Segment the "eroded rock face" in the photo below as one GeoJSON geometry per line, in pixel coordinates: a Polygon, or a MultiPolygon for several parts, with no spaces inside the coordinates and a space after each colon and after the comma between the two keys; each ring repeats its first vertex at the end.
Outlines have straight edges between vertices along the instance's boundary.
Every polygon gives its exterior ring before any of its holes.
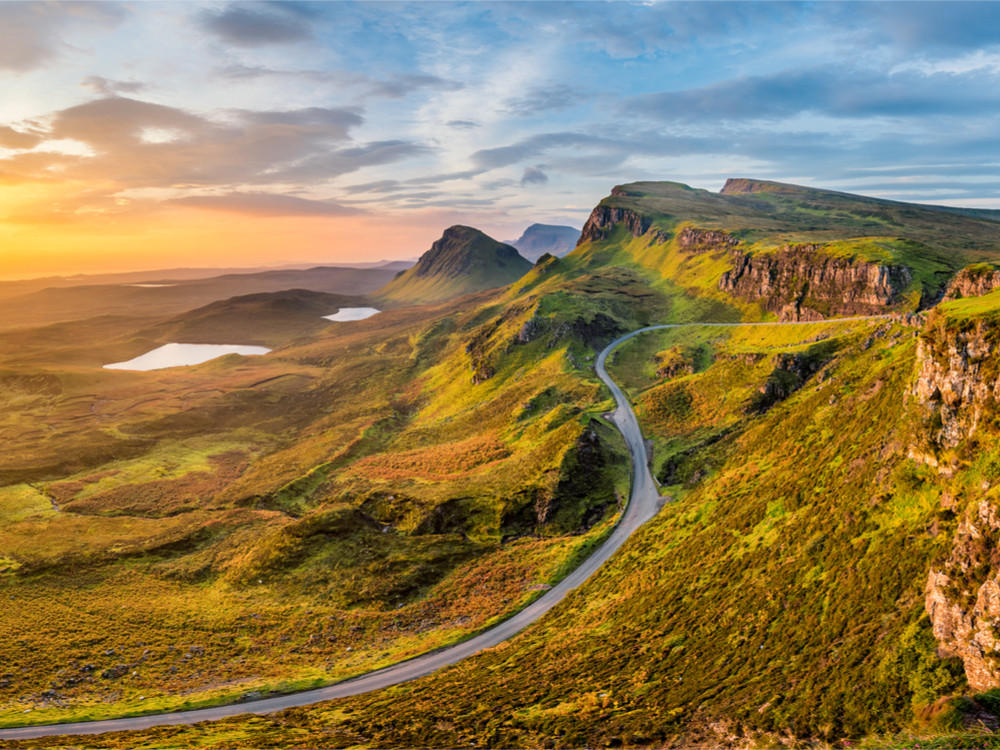
{"type": "Polygon", "coordinates": [[[689,252],[728,251],[739,245],[739,240],[724,231],[718,230],[704,230],[688,226],[682,229],[677,238],[678,245],[681,249],[689,252]]]}
{"type": "Polygon", "coordinates": [[[975,297],[982,296],[1000,287],[1000,270],[986,266],[970,266],[959,271],[947,286],[944,296],[945,301],[969,297],[975,297]]]}
{"type": "Polygon", "coordinates": [[[956,656],[962,658],[969,686],[977,692],[1000,686],[1000,639],[1000,558],[1000,520],[995,506],[987,498],[972,507],[960,524],[955,537],[951,554],[942,568],[930,571],[925,593],[925,606],[932,622],[934,634],[939,644],[939,655],[943,657],[956,656]]]}
{"type": "Polygon", "coordinates": [[[782,321],[821,320],[831,316],[843,316],[879,314],[904,302],[901,295],[912,279],[909,269],[902,266],[890,266],[826,255],[818,245],[789,246],[773,254],[755,254],[735,253],[733,267],[720,278],[719,289],[746,300],[760,303],[765,310],[776,313],[782,321]]]}
{"type": "Polygon", "coordinates": [[[630,209],[598,205],[592,212],[581,232],[581,236],[577,243],[578,246],[584,242],[602,240],[610,235],[615,225],[620,223],[624,224],[635,237],[641,236],[647,232],[651,224],[650,220],[637,212],[630,209]]]}
{"type": "Polygon", "coordinates": [[[998,333],[987,321],[979,320],[967,329],[947,332],[927,328],[917,343],[917,378],[911,392],[941,424],[932,427],[932,439],[941,446],[952,447],[971,436],[977,428],[985,412],[995,410],[1000,391],[1000,383],[992,367],[998,333]]]}

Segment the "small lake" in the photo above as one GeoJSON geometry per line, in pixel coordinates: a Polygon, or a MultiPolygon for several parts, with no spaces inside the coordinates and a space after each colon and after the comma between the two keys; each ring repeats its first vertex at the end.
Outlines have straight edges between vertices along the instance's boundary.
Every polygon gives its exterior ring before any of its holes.
{"type": "Polygon", "coordinates": [[[370,307],[357,307],[355,308],[342,308],[332,315],[322,316],[325,319],[338,322],[357,321],[368,318],[380,312],[380,310],[370,307]]]}
{"type": "Polygon", "coordinates": [[[271,349],[259,346],[238,345],[190,344],[170,343],[128,361],[104,365],[105,369],[145,371],[175,367],[196,365],[229,354],[236,354],[251,356],[267,354],[271,349]]]}

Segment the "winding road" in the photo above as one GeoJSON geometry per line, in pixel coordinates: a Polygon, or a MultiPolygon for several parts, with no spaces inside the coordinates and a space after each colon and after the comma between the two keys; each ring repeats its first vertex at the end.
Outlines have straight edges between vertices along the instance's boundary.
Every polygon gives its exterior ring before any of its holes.
{"type": "MultiPolygon", "coordinates": [[[[609,538],[569,575],[539,598],[503,622],[460,643],[421,655],[326,687],[254,701],[207,708],[106,720],[0,729],[0,740],[28,739],[54,735],[82,735],[145,729],[167,725],[184,725],[248,714],[266,714],[286,709],[374,691],[423,677],[507,640],[538,620],[596,572],[638,528],[657,514],[662,502],[649,469],[644,439],[634,412],[622,391],[608,374],[605,365],[608,356],[620,344],[646,331],[697,325],[719,327],[774,325],[804,325],[808,323],[688,323],[649,326],[619,337],[601,351],[595,363],[597,376],[610,388],[617,406],[611,418],[625,439],[632,461],[632,487],[627,507],[609,538]]],[[[871,319],[858,317],[836,319],[836,322],[871,319]]]]}

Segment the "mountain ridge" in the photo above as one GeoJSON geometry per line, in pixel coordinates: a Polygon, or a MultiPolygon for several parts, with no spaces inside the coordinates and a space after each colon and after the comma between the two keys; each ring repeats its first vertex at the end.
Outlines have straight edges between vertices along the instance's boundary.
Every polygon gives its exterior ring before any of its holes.
{"type": "Polygon", "coordinates": [[[461,225],[454,225],[446,230],[419,259],[415,265],[401,272],[393,280],[372,294],[377,299],[398,304],[438,302],[461,295],[505,286],[517,280],[530,270],[532,264],[518,253],[514,247],[497,241],[475,228],[461,225]]]}

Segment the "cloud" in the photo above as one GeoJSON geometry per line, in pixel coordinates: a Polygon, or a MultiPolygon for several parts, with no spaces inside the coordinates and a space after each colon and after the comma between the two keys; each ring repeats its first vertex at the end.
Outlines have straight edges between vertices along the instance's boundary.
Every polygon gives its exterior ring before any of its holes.
{"type": "Polygon", "coordinates": [[[464,171],[453,172],[417,177],[406,180],[406,184],[434,184],[456,180],[466,180],[477,176],[483,172],[483,170],[462,170],[464,171]]]}
{"type": "Polygon", "coordinates": [[[43,141],[43,137],[37,133],[20,131],[7,126],[0,126],[0,147],[11,149],[29,149],[33,148],[43,141]]]}
{"type": "Polygon", "coordinates": [[[520,181],[522,187],[532,184],[544,184],[548,182],[548,177],[541,169],[534,167],[526,167],[520,181]]]}
{"type": "Polygon", "coordinates": [[[430,89],[438,91],[456,91],[464,88],[464,84],[432,75],[420,74],[397,74],[382,80],[372,80],[370,84],[371,93],[388,98],[402,98],[420,89],[430,89]]]}
{"type": "Polygon", "coordinates": [[[271,181],[279,182],[288,181],[322,181],[369,166],[387,164],[428,153],[427,147],[410,141],[393,140],[389,141],[379,141],[337,150],[323,150],[282,168],[275,169],[268,175],[271,181]]]}
{"type": "Polygon", "coordinates": [[[93,75],[85,77],[81,83],[81,86],[96,93],[108,96],[113,96],[119,94],[139,93],[146,88],[145,84],[135,81],[120,81],[108,79],[100,76],[93,75]]]}
{"type": "Polygon", "coordinates": [[[257,216],[341,217],[363,213],[363,209],[303,196],[301,192],[366,166],[386,164],[427,152],[424,146],[407,141],[354,142],[350,131],[365,121],[358,109],[315,107],[284,111],[227,110],[217,120],[174,107],[114,95],[65,109],[24,125],[0,127],[0,144],[18,151],[0,159],[0,182],[7,184],[34,182],[69,183],[72,197],[22,206],[7,222],[64,224],[87,222],[112,229],[116,220],[126,216],[151,215],[167,204],[257,216]]]}
{"type": "Polygon", "coordinates": [[[255,47],[277,44],[288,44],[306,41],[312,38],[312,31],[306,19],[292,8],[285,9],[279,3],[242,3],[230,5],[220,12],[202,14],[202,26],[223,41],[238,47],[255,47]]]}
{"type": "Polygon", "coordinates": [[[112,28],[118,25],[129,12],[127,7],[116,3],[90,2],[0,2],[0,69],[23,72],[43,66],[57,56],[63,49],[62,39],[68,30],[82,26],[104,28],[112,28]]]}
{"type": "Polygon", "coordinates": [[[481,127],[478,123],[468,120],[452,120],[445,123],[446,126],[458,129],[473,129],[481,127]]]}
{"type": "Polygon", "coordinates": [[[264,192],[237,192],[220,195],[204,196],[191,196],[167,201],[173,204],[197,208],[266,217],[289,216],[307,217],[311,216],[326,217],[354,216],[365,212],[361,209],[345,206],[329,201],[307,199],[294,196],[264,192]]]}
{"type": "Polygon", "coordinates": [[[891,75],[878,71],[827,66],[801,70],[785,70],[771,75],[747,77],[719,82],[701,88],[645,94],[625,100],[619,109],[625,116],[641,116],[672,123],[680,123],[788,119],[805,111],[843,118],[989,115],[1000,113],[1000,97],[995,86],[995,77],[990,71],[976,70],[960,75],[944,73],[930,74],[910,69],[891,75]]]}
{"type": "Polygon", "coordinates": [[[504,103],[505,111],[510,114],[523,117],[529,117],[573,108],[590,97],[567,85],[562,84],[545,88],[536,88],[523,97],[508,98],[504,103]]]}
{"type": "Polygon", "coordinates": [[[0,136],[21,141],[23,147],[38,144],[39,150],[21,153],[0,160],[0,169],[34,179],[43,176],[90,180],[98,179],[116,182],[122,187],[150,187],[258,185],[305,180],[325,180],[374,164],[384,164],[423,152],[423,147],[406,141],[384,141],[355,145],[349,132],[365,120],[357,109],[316,107],[284,111],[230,110],[225,121],[212,120],[184,110],[129,98],[115,96],[92,101],[54,113],[48,119],[48,127],[33,142],[8,126],[0,136]],[[87,147],[89,156],[44,148],[47,140],[75,141],[87,147]]]}
{"type": "Polygon", "coordinates": [[[1000,5],[992,2],[961,2],[954,0],[950,2],[928,3],[854,3],[839,8],[835,5],[819,4],[817,11],[821,17],[834,23],[855,27],[878,37],[886,38],[894,45],[908,51],[925,54],[930,50],[982,47],[1000,43],[1000,5]]]}
{"type": "Polygon", "coordinates": [[[352,185],[341,188],[346,192],[352,194],[359,194],[371,192],[376,193],[385,193],[401,191],[407,189],[397,180],[387,179],[372,182],[352,185]]]}
{"type": "Polygon", "coordinates": [[[311,82],[330,86],[339,94],[346,88],[355,88],[361,97],[400,99],[422,90],[443,91],[456,91],[465,87],[462,83],[433,75],[418,73],[396,73],[383,78],[378,78],[361,72],[344,70],[288,70],[240,65],[231,65],[219,69],[218,73],[227,78],[241,80],[274,79],[301,82],[311,82]]]}
{"type": "Polygon", "coordinates": [[[608,141],[599,137],[569,132],[559,132],[533,135],[523,139],[511,145],[478,150],[471,155],[472,162],[483,169],[493,169],[518,163],[527,159],[535,158],[550,149],[555,148],[601,145],[608,145],[608,141]]]}

